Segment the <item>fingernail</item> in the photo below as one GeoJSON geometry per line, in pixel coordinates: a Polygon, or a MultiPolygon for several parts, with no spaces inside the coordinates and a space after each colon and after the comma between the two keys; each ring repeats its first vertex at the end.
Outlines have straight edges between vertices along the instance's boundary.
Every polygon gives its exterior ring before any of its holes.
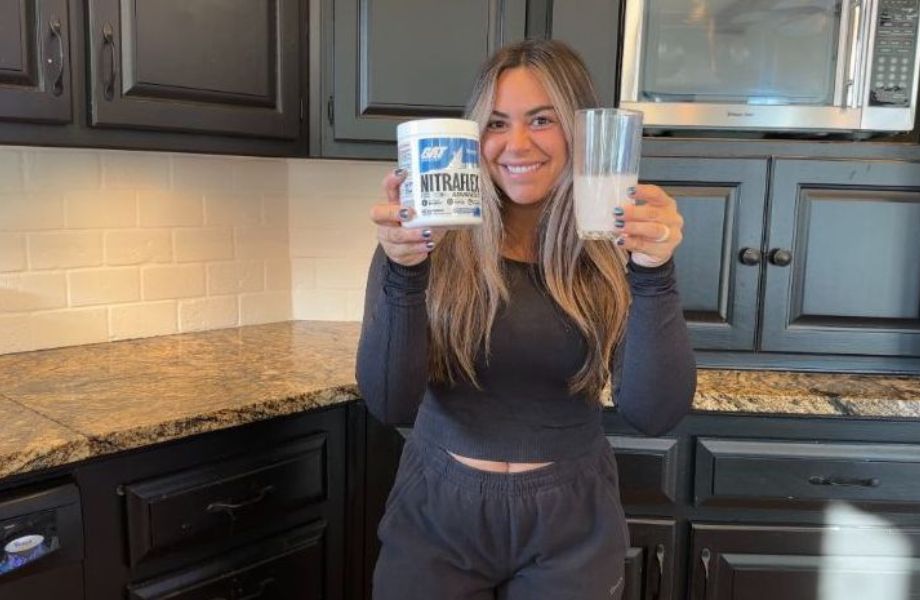
{"type": "Polygon", "coordinates": [[[426,242],[426,247],[429,251],[433,250],[435,246],[435,242],[431,241],[427,241],[429,242],[426,242]]]}
{"type": "Polygon", "coordinates": [[[614,208],[614,213],[616,216],[620,216],[624,215],[624,208],[618,206],[614,208]]]}
{"type": "Polygon", "coordinates": [[[620,237],[615,241],[616,245],[621,246],[623,246],[625,243],[625,239],[624,237],[620,237]]]}
{"type": "Polygon", "coordinates": [[[405,175],[406,174],[406,170],[402,168],[398,168],[393,171],[393,174],[397,177],[401,177],[405,175]]]}
{"type": "Polygon", "coordinates": [[[405,221],[410,219],[410,209],[408,208],[401,208],[398,213],[400,220],[405,221]]]}
{"type": "Polygon", "coordinates": [[[428,239],[432,237],[432,232],[430,229],[426,229],[422,231],[422,236],[424,239],[428,239]]]}
{"type": "Polygon", "coordinates": [[[615,227],[618,228],[623,228],[625,225],[624,221],[619,219],[616,219],[614,223],[615,227]]]}
{"type": "Polygon", "coordinates": [[[630,198],[634,197],[636,192],[636,188],[631,186],[627,189],[627,193],[630,198]]]}

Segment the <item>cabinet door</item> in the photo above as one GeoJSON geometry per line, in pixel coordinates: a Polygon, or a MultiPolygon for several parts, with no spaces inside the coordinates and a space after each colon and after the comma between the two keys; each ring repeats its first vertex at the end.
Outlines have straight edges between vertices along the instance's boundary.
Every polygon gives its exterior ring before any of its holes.
{"type": "Polygon", "coordinates": [[[920,529],[900,530],[894,527],[812,527],[696,524],[692,526],[691,600],[810,600],[819,599],[848,600],[917,600],[920,596],[920,529]]]}
{"type": "Polygon", "coordinates": [[[638,519],[627,519],[630,535],[630,548],[626,556],[624,600],[669,600],[677,598],[675,568],[678,561],[674,554],[677,547],[675,522],[670,520],[638,519]]]}
{"type": "Polygon", "coordinates": [[[773,351],[920,357],[920,182],[920,164],[903,162],[857,161],[776,160],[773,176],[768,252],[769,262],[766,268],[762,349],[773,351]]]}
{"type": "Polygon", "coordinates": [[[68,123],[72,120],[69,38],[69,25],[67,0],[6,0],[0,4],[0,120],[51,123],[68,123]]]}
{"type": "Polygon", "coordinates": [[[299,47],[298,40],[300,13],[298,0],[90,0],[87,38],[90,51],[91,122],[93,126],[139,128],[253,136],[268,138],[298,138],[300,125],[299,47]]]}
{"type": "Polygon", "coordinates": [[[660,158],[645,157],[641,160],[640,177],[643,181],[660,185],[676,199],[685,221],[683,242],[676,251],[678,284],[693,346],[700,350],[753,350],[757,324],[758,294],[767,166],[766,160],[747,159],[660,158]]]}
{"type": "Polygon", "coordinates": [[[616,0],[567,0],[563,2],[551,2],[550,37],[566,42],[576,50],[584,60],[588,68],[603,106],[616,106],[618,85],[619,45],[620,2],[616,0]]]}
{"type": "MultiPolygon", "coordinates": [[[[394,142],[398,122],[414,118],[460,116],[469,96],[478,67],[492,52],[504,43],[524,37],[526,6],[525,0],[464,0],[334,0],[333,90],[329,114],[334,142],[394,142]]],[[[388,156],[395,156],[395,147],[388,145],[381,149],[388,156]]]]}

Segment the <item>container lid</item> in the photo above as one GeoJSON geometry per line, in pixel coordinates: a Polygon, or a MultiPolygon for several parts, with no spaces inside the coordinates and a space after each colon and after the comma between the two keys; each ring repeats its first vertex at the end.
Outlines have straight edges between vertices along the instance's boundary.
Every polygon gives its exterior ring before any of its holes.
{"type": "Polygon", "coordinates": [[[11,554],[21,553],[30,551],[42,544],[45,537],[35,534],[33,535],[28,535],[17,538],[5,545],[4,550],[11,554]]]}
{"type": "Polygon", "coordinates": [[[438,119],[426,119],[406,121],[398,125],[397,130],[397,137],[416,135],[463,135],[479,138],[479,127],[476,121],[461,119],[452,119],[440,118],[438,119]]]}

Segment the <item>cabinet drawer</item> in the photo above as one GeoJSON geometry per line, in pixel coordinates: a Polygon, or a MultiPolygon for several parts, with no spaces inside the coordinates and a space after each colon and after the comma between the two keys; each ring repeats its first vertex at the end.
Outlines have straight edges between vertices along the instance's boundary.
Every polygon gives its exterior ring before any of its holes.
{"type": "Polygon", "coordinates": [[[265,453],[216,463],[156,479],[125,486],[131,564],[135,565],[148,555],[162,552],[180,543],[184,546],[224,538],[243,531],[269,525],[283,515],[325,500],[327,493],[326,434],[317,434],[265,453]]]}
{"type": "Polygon", "coordinates": [[[318,522],[289,533],[226,555],[215,561],[190,569],[128,588],[130,600],[211,600],[217,598],[269,598],[279,600],[319,600],[324,597],[324,562],[323,557],[325,522],[318,522]]]}
{"type": "Polygon", "coordinates": [[[836,443],[785,441],[755,441],[700,439],[697,443],[696,504],[736,504],[760,500],[773,503],[818,502],[829,500],[903,504],[920,503],[920,445],[836,443]]]}
{"type": "Polygon", "coordinates": [[[677,497],[677,441],[673,439],[624,436],[608,436],[608,441],[614,449],[619,473],[621,500],[624,505],[647,504],[667,504],[675,502],[677,497]]]}

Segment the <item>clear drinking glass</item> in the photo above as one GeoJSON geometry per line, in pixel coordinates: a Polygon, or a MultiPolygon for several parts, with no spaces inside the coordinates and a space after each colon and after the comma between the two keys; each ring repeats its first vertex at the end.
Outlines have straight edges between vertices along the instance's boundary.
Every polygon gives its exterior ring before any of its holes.
{"type": "Polygon", "coordinates": [[[574,203],[577,233],[581,239],[616,239],[618,235],[614,228],[614,207],[633,203],[628,191],[637,185],[642,131],[642,112],[610,108],[596,108],[576,111],[573,157],[574,161],[574,203]]]}

